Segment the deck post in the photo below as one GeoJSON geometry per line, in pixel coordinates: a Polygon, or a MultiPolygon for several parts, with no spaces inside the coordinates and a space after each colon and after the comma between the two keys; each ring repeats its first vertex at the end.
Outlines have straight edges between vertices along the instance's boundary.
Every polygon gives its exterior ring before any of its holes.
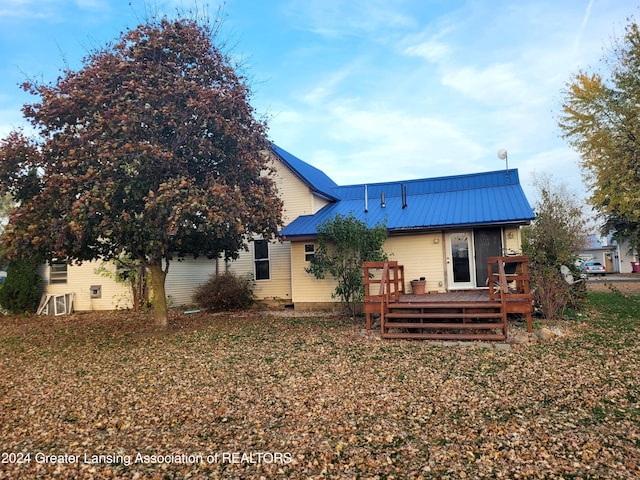
{"type": "Polygon", "coordinates": [[[379,313],[381,309],[385,311],[387,304],[391,301],[397,301],[400,294],[404,292],[404,267],[395,261],[380,261],[378,262],[363,262],[364,288],[364,309],[366,320],[366,326],[367,330],[371,330],[371,315],[379,313]],[[374,275],[373,271],[381,271],[381,276],[374,275]],[[379,285],[378,289],[374,290],[374,285],[379,285]]]}
{"type": "Polygon", "coordinates": [[[517,313],[525,316],[527,325],[527,331],[532,333],[532,295],[529,287],[530,275],[528,269],[528,256],[522,255],[512,255],[514,256],[490,257],[488,260],[488,269],[489,275],[488,282],[490,289],[490,297],[496,300],[498,292],[506,297],[506,313],[517,313]],[[496,264],[499,270],[502,263],[502,272],[493,270],[496,264]],[[507,273],[507,264],[511,267],[507,273]],[[508,287],[511,284],[513,288],[508,287]]]}
{"type": "Polygon", "coordinates": [[[507,324],[508,326],[507,317],[507,296],[509,292],[509,289],[506,277],[505,268],[505,263],[503,259],[499,257],[498,262],[498,268],[500,295],[501,311],[501,315],[503,326],[503,333],[506,339],[507,335],[507,324]]]}

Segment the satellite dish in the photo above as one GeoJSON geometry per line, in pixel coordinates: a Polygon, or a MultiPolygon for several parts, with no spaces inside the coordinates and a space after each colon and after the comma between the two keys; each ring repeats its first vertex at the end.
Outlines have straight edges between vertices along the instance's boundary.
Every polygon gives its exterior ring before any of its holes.
{"type": "Polygon", "coordinates": [[[509,176],[508,162],[508,158],[507,151],[503,148],[502,148],[498,150],[497,155],[501,160],[505,160],[506,162],[506,171],[505,175],[508,176],[509,176]]]}

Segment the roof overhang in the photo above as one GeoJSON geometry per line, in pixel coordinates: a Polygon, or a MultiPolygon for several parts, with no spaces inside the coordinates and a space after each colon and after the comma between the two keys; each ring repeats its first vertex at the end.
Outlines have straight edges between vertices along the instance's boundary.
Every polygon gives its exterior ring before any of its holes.
{"type": "MultiPolygon", "coordinates": [[[[532,220],[516,220],[509,221],[490,223],[460,224],[456,225],[447,225],[423,227],[388,229],[387,236],[415,235],[422,234],[427,234],[468,229],[479,228],[519,227],[529,225],[532,220]]],[[[317,234],[303,234],[301,235],[280,235],[280,238],[284,241],[298,242],[305,241],[315,241],[317,238],[317,234]]]]}

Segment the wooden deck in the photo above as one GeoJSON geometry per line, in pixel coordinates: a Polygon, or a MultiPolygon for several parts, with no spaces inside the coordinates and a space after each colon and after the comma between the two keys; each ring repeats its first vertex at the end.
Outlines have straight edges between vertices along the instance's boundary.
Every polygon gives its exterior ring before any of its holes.
{"type": "Polygon", "coordinates": [[[528,259],[524,257],[492,257],[489,261],[489,289],[455,291],[418,295],[404,293],[403,267],[394,262],[378,262],[374,264],[365,264],[365,312],[367,319],[367,328],[371,329],[371,315],[378,314],[380,322],[381,334],[384,338],[466,340],[503,340],[507,338],[507,315],[512,312],[527,316],[527,327],[531,332],[531,298],[528,286],[529,275],[526,265],[528,259]],[[507,263],[512,266],[507,275],[504,268],[507,263]]]}

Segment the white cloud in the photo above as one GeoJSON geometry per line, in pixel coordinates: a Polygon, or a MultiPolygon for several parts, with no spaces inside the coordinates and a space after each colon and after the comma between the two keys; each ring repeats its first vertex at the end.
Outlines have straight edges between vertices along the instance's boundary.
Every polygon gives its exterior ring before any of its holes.
{"type": "Polygon", "coordinates": [[[76,5],[83,10],[105,10],[109,9],[109,0],[75,0],[76,5]]]}
{"type": "Polygon", "coordinates": [[[289,0],[284,9],[286,15],[293,17],[298,28],[311,31],[322,36],[333,37],[368,34],[386,29],[411,26],[415,23],[411,17],[403,13],[396,5],[385,0],[289,0]]]}
{"type": "Polygon", "coordinates": [[[508,63],[489,65],[481,69],[473,65],[446,71],[442,78],[443,85],[453,88],[470,98],[488,105],[505,104],[510,104],[514,102],[527,102],[535,99],[530,87],[523,78],[516,65],[508,63]]]}
{"type": "Polygon", "coordinates": [[[6,21],[10,21],[14,22],[18,19],[27,20],[46,20],[54,22],[59,22],[67,19],[67,13],[72,2],[79,10],[90,11],[96,11],[98,10],[107,11],[112,8],[109,0],[3,0],[0,4],[0,24],[6,21]]]}
{"type": "Polygon", "coordinates": [[[403,53],[408,56],[415,56],[420,57],[430,62],[437,62],[442,60],[452,54],[452,48],[445,43],[434,40],[429,40],[421,43],[409,46],[404,49],[403,53]]]}
{"type": "MultiPolygon", "coordinates": [[[[321,147],[305,147],[304,159],[320,167],[336,181],[341,184],[395,180],[444,175],[451,173],[451,163],[455,164],[459,173],[482,170],[478,165],[486,150],[453,124],[440,119],[414,115],[400,110],[367,109],[355,102],[334,102],[315,118],[305,118],[307,128],[314,128],[326,134],[325,141],[342,147],[332,152],[321,147]],[[344,168],[359,164],[359,168],[344,168]]],[[[272,132],[279,133],[285,126],[272,123],[272,132]]],[[[291,148],[295,148],[295,140],[291,148]]]]}
{"type": "Polygon", "coordinates": [[[0,23],[7,21],[13,21],[16,19],[40,19],[53,18],[57,16],[57,8],[60,4],[60,0],[44,0],[41,2],[36,2],[33,0],[4,0],[0,6],[0,23]]]}
{"type": "Polygon", "coordinates": [[[362,68],[362,63],[357,59],[350,62],[339,70],[330,72],[317,79],[311,89],[301,95],[301,99],[306,103],[310,105],[322,105],[330,98],[335,96],[338,89],[351,78],[356,77],[360,74],[362,68]]]}
{"type": "Polygon", "coordinates": [[[579,155],[568,147],[564,146],[556,146],[548,149],[540,149],[522,158],[517,158],[517,153],[509,159],[516,159],[522,186],[531,203],[538,201],[537,192],[533,183],[534,178],[542,174],[548,174],[555,182],[565,184],[569,191],[582,198],[586,198],[588,193],[582,181],[582,175],[579,165],[579,155]]]}

